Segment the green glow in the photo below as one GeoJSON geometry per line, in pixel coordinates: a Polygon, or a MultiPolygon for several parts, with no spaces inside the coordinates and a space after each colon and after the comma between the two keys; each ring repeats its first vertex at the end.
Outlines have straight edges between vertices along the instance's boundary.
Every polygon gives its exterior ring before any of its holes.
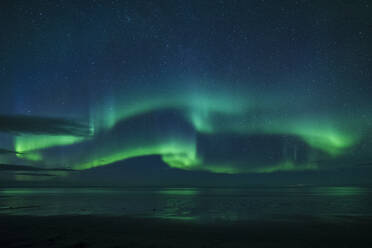
{"type": "MultiPolygon", "coordinates": [[[[203,158],[197,155],[195,140],[190,142],[185,142],[182,138],[174,139],[165,137],[159,140],[155,139],[147,144],[140,144],[122,143],[119,151],[117,146],[110,150],[110,143],[96,151],[93,151],[85,156],[69,163],[65,163],[73,168],[82,170],[105,165],[130,158],[151,155],[161,155],[164,162],[173,168],[177,168],[187,170],[204,170],[216,173],[236,174],[237,173],[269,173],[277,171],[312,170],[319,169],[315,164],[296,164],[290,161],[283,161],[276,165],[269,165],[257,167],[247,164],[246,168],[243,166],[236,166],[233,161],[227,165],[208,165],[203,162],[203,158]]],[[[297,121],[281,125],[276,123],[270,125],[266,124],[261,125],[258,131],[254,125],[252,129],[246,128],[239,131],[245,133],[286,134],[296,135],[301,138],[312,147],[319,149],[335,156],[341,154],[343,150],[353,144],[353,140],[335,129],[322,123],[315,125],[310,122],[297,121]]],[[[34,139],[22,139],[16,142],[18,152],[22,152],[28,149],[40,149],[44,147],[71,144],[81,141],[81,138],[60,136],[53,140],[57,136],[52,136],[52,140],[44,136],[38,138],[33,136],[34,139]]],[[[195,112],[194,118],[198,119],[201,126],[205,125],[210,127],[208,131],[214,133],[218,133],[211,122],[208,111],[195,112]]],[[[42,158],[34,154],[23,158],[31,160],[38,160],[42,158]]],[[[60,161],[55,161],[55,164],[60,161]]]]}
{"type": "MultiPolygon", "coordinates": [[[[227,88],[219,91],[215,91],[211,92],[210,90],[198,88],[197,92],[191,89],[180,90],[178,89],[167,89],[165,88],[159,91],[150,91],[151,97],[143,97],[143,93],[124,98],[120,96],[110,98],[104,103],[99,103],[92,112],[93,120],[96,126],[107,130],[111,128],[118,122],[138,115],[156,110],[169,108],[180,109],[189,115],[196,123],[198,118],[211,112],[223,113],[225,114],[234,113],[236,114],[245,112],[250,105],[249,98],[244,95],[235,95],[227,93],[232,90],[227,88]],[[163,93],[169,90],[167,94],[163,93]]],[[[196,83],[185,82],[185,85],[195,84],[196,83]]]]}
{"type": "MultiPolygon", "coordinates": [[[[333,156],[341,155],[346,149],[351,147],[357,143],[360,138],[360,136],[357,131],[345,131],[344,128],[338,128],[335,124],[338,122],[329,120],[322,117],[315,117],[306,119],[300,118],[296,119],[292,117],[287,119],[271,117],[273,118],[244,121],[246,115],[234,115],[234,119],[221,124],[219,123],[215,123],[210,117],[208,113],[198,113],[190,116],[190,121],[198,132],[212,134],[226,132],[244,134],[268,134],[294,135],[299,137],[310,146],[314,148],[319,149],[333,156]]],[[[230,116],[226,116],[227,120],[230,116]]]]}
{"type": "Polygon", "coordinates": [[[212,165],[203,165],[203,166],[196,168],[199,170],[209,171],[209,172],[225,174],[234,174],[248,172],[241,168],[237,168],[232,164],[230,165],[218,165],[220,166],[212,165]]]}
{"type": "Polygon", "coordinates": [[[330,127],[330,125],[323,124],[319,126],[310,122],[305,124],[301,123],[297,125],[293,125],[287,133],[292,133],[299,136],[312,147],[317,148],[326,152],[332,155],[338,155],[342,153],[345,149],[351,146],[357,142],[358,136],[356,135],[346,134],[335,128],[330,127]]]}
{"type": "Polygon", "coordinates": [[[15,155],[19,158],[32,161],[42,161],[43,158],[41,154],[36,152],[26,152],[24,153],[18,153],[15,155]]]}
{"type": "Polygon", "coordinates": [[[105,156],[94,158],[85,162],[78,164],[74,166],[74,169],[77,169],[82,170],[91,168],[105,165],[130,158],[142,156],[152,155],[156,154],[156,149],[146,149],[139,148],[135,149],[129,150],[119,153],[109,154],[105,156]]]}
{"type": "Polygon", "coordinates": [[[178,168],[182,167],[186,165],[190,166],[193,164],[189,161],[197,161],[196,156],[196,150],[194,144],[190,144],[182,142],[172,141],[166,141],[161,144],[152,144],[147,146],[143,145],[138,147],[130,147],[119,152],[105,151],[97,156],[92,155],[87,158],[85,162],[79,163],[73,166],[73,168],[81,170],[105,165],[124,160],[130,158],[142,156],[155,155],[163,155],[163,160],[168,161],[172,161],[174,167],[180,166],[178,168]]]}
{"type": "Polygon", "coordinates": [[[171,153],[163,154],[162,157],[163,161],[169,165],[170,167],[183,169],[188,170],[192,169],[196,166],[201,164],[201,158],[198,158],[194,152],[189,153],[185,153],[183,152],[181,153],[171,153]]]}
{"type": "Polygon", "coordinates": [[[62,146],[74,144],[80,142],[81,142],[85,139],[83,137],[71,136],[62,136],[42,135],[22,135],[24,136],[19,136],[15,137],[15,151],[22,153],[30,151],[40,150],[43,149],[58,146],[62,146]]]}
{"type": "Polygon", "coordinates": [[[248,173],[269,173],[281,171],[294,171],[315,170],[319,167],[315,164],[295,164],[290,161],[285,161],[275,165],[257,166],[249,165],[245,166],[238,166],[232,163],[227,165],[214,165],[202,164],[201,166],[197,166],[191,169],[198,170],[203,170],[215,173],[229,174],[248,173]]]}
{"type": "MultiPolygon", "coordinates": [[[[75,136],[27,135],[15,137],[15,151],[22,153],[17,155],[21,159],[44,162],[48,165],[66,165],[75,169],[88,169],[93,167],[102,166],[130,158],[151,155],[160,155],[163,161],[171,167],[186,170],[202,170],[217,173],[225,173],[230,174],[255,172],[262,173],[268,173],[279,171],[312,170],[321,169],[316,165],[309,162],[318,160],[320,156],[335,158],[341,158],[357,144],[361,138],[360,131],[351,128],[350,122],[343,120],[343,116],[337,115],[322,114],[317,110],[304,113],[296,105],[302,106],[308,99],[300,99],[294,104],[285,98],[285,94],[278,96],[277,92],[265,94],[262,98],[262,93],[244,90],[230,89],[225,82],[221,86],[213,82],[199,82],[177,83],[159,87],[153,86],[130,90],[130,92],[118,92],[102,99],[97,99],[96,105],[91,107],[89,115],[89,123],[91,136],[89,139],[75,136]],[[234,161],[234,157],[225,164],[208,164],[208,159],[202,156],[203,147],[197,147],[197,134],[217,135],[221,134],[248,135],[290,135],[302,140],[311,148],[308,155],[312,158],[301,163],[285,158],[272,164],[257,166],[234,161]],[[138,130],[138,140],[134,133],[114,133],[125,129],[125,121],[138,121],[132,117],[143,115],[145,119],[148,112],[170,110],[177,112],[177,118],[184,118],[185,126],[189,123],[196,133],[195,137],[189,137],[176,132],[182,132],[178,126],[175,130],[161,130],[161,135],[155,127],[154,135],[150,132],[144,132],[146,137],[141,136],[143,130],[138,130]],[[57,157],[53,154],[48,154],[47,149],[52,147],[73,145],[82,142],[79,152],[57,157]],[[116,140],[116,134],[121,135],[116,140]]],[[[151,119],[148,123],[150,129],[152,124],[151,119]]]]}
{"type": "Polygon", "coordinates": [[[297,165],[290,161],[285,161],[287,162],[284,162],[274,166],[264,167],[255,169],[254,173],[255,172],[260,173],[269,173],[281,171],[297,171],[310,170],[314,170],[318,169],[318,166],[315,164],[311,164],[297,165]]]}

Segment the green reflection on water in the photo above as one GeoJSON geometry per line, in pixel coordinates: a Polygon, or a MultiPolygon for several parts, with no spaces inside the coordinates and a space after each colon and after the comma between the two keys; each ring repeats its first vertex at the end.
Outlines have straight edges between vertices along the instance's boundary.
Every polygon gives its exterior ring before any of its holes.
{"type": "Polygon", "coordinates": [[[196,208],[197,201],[193,198],[200,194],[200,190],[195,188],[167,188],[165,189],[159,190],[155,193],[157,193],[166,197],[166,198],[170,197],[166,202],[165,206],[154,214],[153,217],[163,219],[175,220],[180,221],[191,221],[191,222],[199,220],[199,216],[195,215],[192,210],[196,208]],[[187,196],[187,199],[182,197],[187,196]]]}
{"type": "Polygon", "coordinates": [[[351,187],[339,186],[334,186],[332,187],[317,187],[313,189],[313,193],[330,196],[355,196],[362,195],[366,193],[366,189],[365,189],[361,187],[357,187],[349,186],[351,187]]]}
{"type": "Polygon", "coordinates": [[[0,194],[12,195],[25,194],[32,194],[49,193],[57,193],[63,191],[60,189],[52,189],[34,188],[8,188],[0,190],[0,194]]]}
{"type": "Polygon", "coordinates": [[[197,189],[193,188],[168,188],[166,189],[165,189],[157,191],[158,194],[167,195],[171,195],[194,196],[199,194],[201,192],[197,189]]]}
{"type": "Polygon", "coordinates": [[[181,221],[186,221],[195,222],[199,220],[199,217],[197,216],[185,216],[177,215],[179,216],[171,215],[164,215],[158,214],[160,215],[156,215],[152,216],[152,217],[160,219],[174,220],[181,221]]]}

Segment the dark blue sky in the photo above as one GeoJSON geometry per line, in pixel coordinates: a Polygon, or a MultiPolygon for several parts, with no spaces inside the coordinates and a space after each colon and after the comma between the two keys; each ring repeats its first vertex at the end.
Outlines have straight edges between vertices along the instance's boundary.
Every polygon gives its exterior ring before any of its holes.
{"type": "MultiPolygon", "coordinates": [[[[342,1],[2,1],[0,19],[1,32],[0,39],[0,164],[25,165],[48,169],[53,168],[82,170],[80,179],[100,183],[100,178],[85,170],[97,167],[103,181],[124,182],[111,172],[113,165],[124,168],[114,174],[131,174],[142,183],[174,183],[177,172],[197,178],[196,183],[222,184],[236,180],[243,184],[247,181],[311,183],[326,182],[329,174],[335,176],[335,182],[346,183],[369,182],[362,174],[369,173],[372,157],[372,100],[371,72],[372,64],[372,4],[368,1],[342,1]],[[155,180],[146,177],[151,172],[155,180]]],[[[55,181],[70,182],[78,179],[65,172],[58,172],[59,177],[45,176],[45,171],[29,173],[8,169],[1,172],[0,179],[8,181],[55,181]]],[[[193,183],[189,177],[180,176],[182,184],[193,183]]]]}

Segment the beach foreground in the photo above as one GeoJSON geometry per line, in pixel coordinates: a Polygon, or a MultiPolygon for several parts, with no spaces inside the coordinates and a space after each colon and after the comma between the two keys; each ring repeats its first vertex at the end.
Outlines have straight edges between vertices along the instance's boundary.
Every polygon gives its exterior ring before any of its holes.
{"type": "Polygon", "coordinates": [[[164,220],[149,218],[135,218],[120,216],[90,216],[86,215],[68,216],[22,216],[0,215],[0,247],[113,247],[255,247],[372,247],[372,239],[369,232],[372,227],[372,218],[343,218],[343,222],[335,219],[333,221],[301,217],[283,221],[268,221],[218,222],[205,224],[164,220]]]}

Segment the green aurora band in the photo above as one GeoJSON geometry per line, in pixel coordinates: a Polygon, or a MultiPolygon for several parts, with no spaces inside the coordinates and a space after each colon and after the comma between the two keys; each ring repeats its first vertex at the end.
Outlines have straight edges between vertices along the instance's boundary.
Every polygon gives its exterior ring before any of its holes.
{"type": "Polygon", "coordinates": [[[97,100],[97,104],[90,110],[89,122],[92,136],[86,137],[55,135],[28,135],[18,136],[14,138],[15,150],[19,159],[37,162],[42,161],[46,167],[67,166],[76,169],[82,170],[105,165],[130,158],[149,155],[160,155],[165,163],[172,167],[187,170],[204,170],[216,173],[266,173],[278,171],[309,170],[322,169],[319,165],[312,162],[323,159],[336,159],[344,156],[361,141],[362,131],[354,128],[357,124],[345,121],[336,114],[323,114],[318,111],[302,111],[299,106],[305,106],[309,100],[305,96],[297,104],[293,104],[284,96],[278,97],[274,94],[267,94],[265,98],[260,99],[254,91],[248,96],[245,90],[238,91],[215,86],[215,91],[190,87],[182,91],[170,88],[162,91],[154,89],[150,97],[144,98],[145,92],[133,92],[128,97],[124,97],[119,94],[106,98],[101,101],[97,100]],[[298,138],[314,150],[309,152],[309,161],[297,161],[291,157],[276,161],[272,164],[258,165],[237,166],[232,158],[230,163],[209,164],[198,151],[203,148],[198,147],[197,135],[216,135],[225,133],[243,135],[290,135],[298,138]],[[167,109],[171,109],[182,117],[185,123],[192,127],[192,135],[183,135],[181,130],[172,131],[172,120],[169,124],[169,130],[152,130],[153,120],[149,119],[139,122],[147,125],[144,129],[119,131],[120,126],[140,116],[144,116],[167,109]],[[55,149],[79,150],[64,157],[58,156],[48,151],[55,149]],[[136,137],[135,132],[140,136],[147,127],[150,131],[143,137],[136,137]],[[286,114],[277,113],[284,109],[286,114]]]}

